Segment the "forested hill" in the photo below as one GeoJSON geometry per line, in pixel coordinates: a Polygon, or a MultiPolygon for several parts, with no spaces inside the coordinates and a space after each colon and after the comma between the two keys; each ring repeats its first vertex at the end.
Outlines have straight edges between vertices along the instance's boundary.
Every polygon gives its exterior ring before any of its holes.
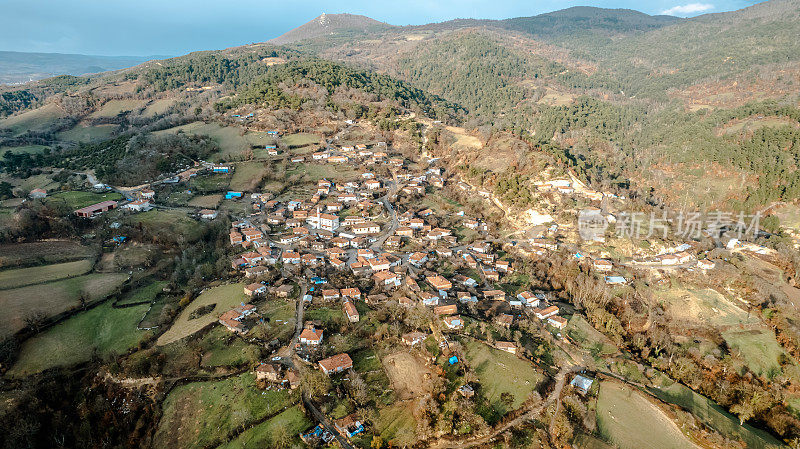
{"type": "Polygon", "coordinates": [[[496,21],[495,25],[506,29],[520,31],[545,39],[552,39],[570,35],[615,35],[654,30],[684,20],[673,16],[651,16],[641,12],[627,9],[609,9],[593,7],[573,7],[562,10],[530,17],[522,17],[496,21]]]}

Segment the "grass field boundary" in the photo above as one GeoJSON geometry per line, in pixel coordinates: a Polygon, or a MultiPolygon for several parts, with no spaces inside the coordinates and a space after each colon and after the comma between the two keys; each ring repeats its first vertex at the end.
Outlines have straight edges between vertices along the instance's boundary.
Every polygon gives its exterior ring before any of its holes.
{"type": "Polygon", "coordinates": [[[60,323],[73,316],[96,307],[110,299],[112,296],[119,295],[128,286],[131,281],[130,275],[125,281],[113,291],[103,298],[99,298],[93,301],[87,301],[84,307],[75,307],[71,309],[51,316],[44,320],[38,331],[34,331],[27,327],[24,328],[11,335],[7,338],[16,338],[19,344],[30,338],[60,323]]]}
{"type": "MultiPolygon", "coordinates": [[[[93,272],[99,260],[99,257],[94,257],[89,267],[85,271],[75,274],[71,274],[63,277],[16,285],[8,286],[0,286],[0,290],[10,290],[25,287],[40,285],[72,278],[83,276],[92,272],[93,272]]],[[[54,264],[43,264],[26,267],[16,267],[0,270],[0,272],[17,270],[34,269],[32,268],[44,267],[52,265],[63,265],[93,258],[78,258],[78,259],[70,261],[56,263],[54,264]]]]}

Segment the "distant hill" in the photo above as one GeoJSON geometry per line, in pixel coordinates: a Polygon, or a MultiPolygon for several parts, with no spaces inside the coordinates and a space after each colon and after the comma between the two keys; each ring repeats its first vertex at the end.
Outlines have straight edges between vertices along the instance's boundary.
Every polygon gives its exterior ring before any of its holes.
{"type": "Polygon", "coordinates": [[[316,18],[268,42],[281,45],[298,42],[304,40],[333,35],[351,33],[361,33],[373,31],[378,31],[395,27],[362,15],[344,14],[322,14],[316,18]]]}
{"type": "Polygon", "coordinates": [[[651,16],[641,12],[627,9],[609,9],[593,7],[574,7],[530,17],[522,17],[496,21],[495,25],[506,29],[525,32],[534,36],[551,38],[572,34],[581,34],[600,33],[613,35],[654,30],[684,20],[676,17],[660,15],[651,16]]]}
{"type": "Polygon", "coordinates": [[[58,75],[80,75],[120,69],[133,66],[148,60],[163,58],[163,56],[137,57],[133,56],[97,56],[76,54],[40,53],[5,51],[0,51],[0,84],[10,84],[19,83],[46,78],[58,75]]]}

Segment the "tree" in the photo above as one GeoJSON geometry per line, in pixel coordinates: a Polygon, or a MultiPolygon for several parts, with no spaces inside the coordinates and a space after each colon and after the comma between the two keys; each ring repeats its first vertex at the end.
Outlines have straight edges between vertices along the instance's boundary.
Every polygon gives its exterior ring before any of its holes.
{"type": "Polygon", "coordinates": [[[383,446],[383,441],[381,437],[376,435],[375,434],[372,439],[370,446],[373,449],[381,449],[383,446]]]}
{"type": "Polygon", "coordinates": [[[514,396],[509,392],[502,392],[500,396],[501,402],[510,410],[513,406],[514,400],[514,396]]]}
{"type": "Polygon", "coordinates": [[[302,375],[302,386],[304,393],[308,395],[312,399],[318,399],[328,393],[331,388],[331,382],[328,376],[323,373],[322,372],[310,369],[305,369],[305,371],[302,375]]]}
{"type": "Polygon", "coordinates": [[[32,311],[25,316],[24,321],[25,325],[33,331],[38,333],[41,329],[47,319],[47,315],[43,311],[39,310],[34,310],[36,311],[32,311]]]}

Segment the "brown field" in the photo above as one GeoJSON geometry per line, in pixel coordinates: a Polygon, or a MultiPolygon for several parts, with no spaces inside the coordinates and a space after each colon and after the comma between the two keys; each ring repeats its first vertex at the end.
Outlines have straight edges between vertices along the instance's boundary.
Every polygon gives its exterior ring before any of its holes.
{"type": "Polygon", "coordinates": [[[414,356],[406,352],[398,352],[383,358],[383,363],[393,388],[401,400],[413,399],[430,393],[432,378],[432,373],[425,365],[414,356]]]}
{"type": "Polygon", "coordinates": [[[0,305],[5,313],[5,319],[0,322],[0,338],[14,333],[24,328],[24,320],[31,313],[35,311],[44,312],[48,317],[56,315],[79,305],[79,297],[82,292],[87,292],[92,300],[100,299],[112,293],[127,278],[127,274],[90,274],[82,276],[53,282],[6,290],[0,290],[0,305]]]}

